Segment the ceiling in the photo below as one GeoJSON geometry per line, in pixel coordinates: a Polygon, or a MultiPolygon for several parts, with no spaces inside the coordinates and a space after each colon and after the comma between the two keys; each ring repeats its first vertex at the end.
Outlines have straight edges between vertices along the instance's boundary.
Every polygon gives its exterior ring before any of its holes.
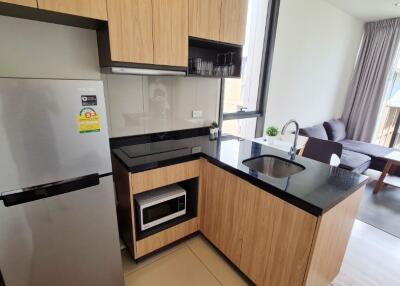
{"type": "Polygon", "coordinates": [[[325,0],[328,2],[347,13],[364,21],[367,22],[385,19],[391,18],[400,17],[400,6],[394,6],[396,2],[400,4],[400,0],[325,0]]]}

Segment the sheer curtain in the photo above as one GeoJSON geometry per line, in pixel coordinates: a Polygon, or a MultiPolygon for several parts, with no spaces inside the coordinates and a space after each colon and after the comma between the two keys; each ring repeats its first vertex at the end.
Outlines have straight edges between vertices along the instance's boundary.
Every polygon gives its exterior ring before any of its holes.
{"type": "Polygon", "coordinates": [[[388,80],[395,63],[396,56],[400,45],[400,18],[391,19],[368,23],[365,26],[365,32],[351,85],[349,91],[342,119],[346,122],[348,137],[352,139],[371,142],[373,138],[375,128],[379,113],[382,100],[384,96],[388,80]]]}

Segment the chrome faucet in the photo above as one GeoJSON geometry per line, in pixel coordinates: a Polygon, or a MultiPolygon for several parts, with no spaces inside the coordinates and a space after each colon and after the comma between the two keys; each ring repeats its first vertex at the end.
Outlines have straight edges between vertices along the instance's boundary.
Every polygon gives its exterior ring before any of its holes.
{"type": "Polygon", "coordinates": [[[296,153],[297,149],[296,151],[298,137],[299,131],[299,126],[298,122],[292,119],[291,118],[283,127],[281,133],[281,135],[284,135],[287,128],[291,123],[294,123],[296,127],[294,142],[290,149],[289,153],[291,161],[292,160],[294,160],[296,153]]]}

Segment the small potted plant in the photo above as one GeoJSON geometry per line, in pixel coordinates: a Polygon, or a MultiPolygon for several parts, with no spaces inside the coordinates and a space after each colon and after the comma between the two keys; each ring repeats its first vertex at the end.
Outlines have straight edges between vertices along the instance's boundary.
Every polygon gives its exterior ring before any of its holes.
{"type": "Polygon", "coordinates": [[[271,126],[267,128],[265,133],[266,135],[266,140],[267,142],[272,144],[277,136],[279,132],[278,128],[273,126],[271,126]]]}
{"type": "Polygon", "coordinates": [[[210,126],[210,138],[211,140],[215,140],[218,136],[219,128],[218,129],[218,125],[214,120],[210,126]]]}

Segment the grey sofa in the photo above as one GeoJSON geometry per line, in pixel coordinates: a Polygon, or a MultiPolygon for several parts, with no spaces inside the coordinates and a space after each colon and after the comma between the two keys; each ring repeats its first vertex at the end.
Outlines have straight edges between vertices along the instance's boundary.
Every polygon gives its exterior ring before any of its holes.
{"type": "Polygon", "coordinates": [[[340,119],[334,119],[315,126],[300,129],[300,135],[326,140],[334,141],[342,144],[343,148],[341,159],[341,163],[339,167],[359,173],[362,173],[369,168],[382,171],[386,162],[382,157],[394,150],[393,149],[378,145],[355,140],[347,139],[345,125],[340,119]]]}

